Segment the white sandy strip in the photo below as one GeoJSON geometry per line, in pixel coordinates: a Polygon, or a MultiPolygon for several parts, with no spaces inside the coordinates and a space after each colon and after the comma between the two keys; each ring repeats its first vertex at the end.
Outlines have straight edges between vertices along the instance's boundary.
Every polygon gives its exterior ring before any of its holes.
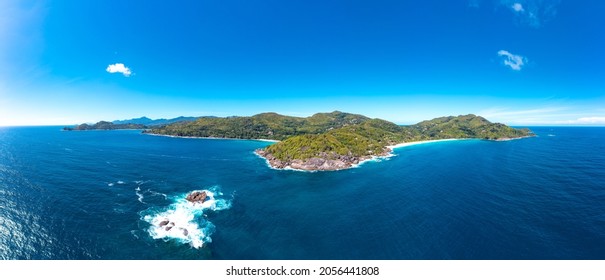
{"type": "Polygon", "coordinates": [[[163,134],[145,133],[146,135],[157,136],[175,138],[195,139],[199,139],[220,140],[233,140],[254,141],[271,142],[273,143],[280,142],[279,140],[263,139],[248,139],[232,138],[212,137],[206,137],[186,136],[165,135],[163,134]]]}
{"type": "MultiPolygon", "coordinates": [[[[407,142],[389,146],[386,147],[390,149],[392,149],[391,150],[404,147],[410,146],[430,143],[450,141],[463,140],[472,140],[471,138],[467,139],[463,139],[452,138],[448,139],[430,140],[423,141],[407,142]]],[[[387,160],[391,157],[396,156],[392,152],[388,154],[383,156],[374,156],[368,159],[361,161],[357,164],[351,166],[351,168],[356,168],[368,162],[379,162],[383,160],[387,160]]]]}
{"type": "Polygon", "coordinates": [[[471,139],[463,139],[452,138],[448,139],[430,140],[423,141],[407,142],[389,146],[386,147],[389,148],[392,150],[398,148],[416,145],[424,144],[428,143],[443,142],[448,141],[467,140],[473,140],[471,139]]]}
{"type": "Polygon", "coordinates": [[[281,141],[278,140],[264,139],[249,139],[252,140],[266,142],[276,143],[281,141]]]}

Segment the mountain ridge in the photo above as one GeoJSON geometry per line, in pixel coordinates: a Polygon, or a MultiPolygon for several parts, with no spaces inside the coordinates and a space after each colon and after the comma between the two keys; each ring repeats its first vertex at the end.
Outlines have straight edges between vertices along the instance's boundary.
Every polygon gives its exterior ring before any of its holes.
{"type": "Polygon", "coordinates": [[[200,117],[188,117],[180,116],[175,118],[169,119],[164,118],[156,119],[151,119],[145,116],[142,116],[144,117],[122,120],[116,120],[111,122],[114,124],[139,124],[147,126],[163,125],[177,122],[188,121],[193,121],[200,117]]]}
{"type": "Polygon", "coordinates": [[[268,139],[281,141],[254,152],[266,159],[271,167],[279,169],[324,170],[338,170],[350,168],[364,161],[375,157],[386,156],[392,152],[389,146],[409,142],[448,139],[463,139],[506,140],[534,136],[530,129],[516,129],[500,123],[493,123],[482,117],[471,114],[436,118],[407,126],[400,126],[385,120],[367,117],[362,115],[335,111],[328,113],[318,113],[305,118],[287,116],[274,113],[263,113],[247,117],[209,118],[200,118],[193,122],[179,123],[152,128],[144,133],[174,136],[249,139],[268,139]]]}

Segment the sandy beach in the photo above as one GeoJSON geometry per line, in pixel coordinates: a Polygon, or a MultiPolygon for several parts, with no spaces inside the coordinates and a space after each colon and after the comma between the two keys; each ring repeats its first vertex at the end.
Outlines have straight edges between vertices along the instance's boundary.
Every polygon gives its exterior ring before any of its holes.
{"type": "Polygon", "coordinates": [[[452,138],[448,139],[430,140],[421,141],[409,142],[407,142],[389,146],[386,147],[389,148],[392,150],[398,148],[410,146],[414,145],[418,145],[422,144],[440,142],[450,141],[463,140],[472,140],[470,139],[465,139],[452,138]]]}

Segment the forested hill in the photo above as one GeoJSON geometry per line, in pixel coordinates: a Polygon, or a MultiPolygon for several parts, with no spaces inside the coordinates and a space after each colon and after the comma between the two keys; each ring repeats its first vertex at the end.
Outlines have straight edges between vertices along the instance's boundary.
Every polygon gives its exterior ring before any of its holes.
{"type": "Polygon", "coordinates": [[[193,122],[173,124],[148,130],[147,133],[177,136],[249,139],[265,139],[282,140],[256,152],[266,158],[273,167],[280,168],[292,167],[297,169],[316,170],[327,170],[344,169],[373,156],[385,156],[391,151],[387,146],[407,142],[455,138],[471,138],[491,140],[511,139],[532,136],[532,132],[527,129],[517,129],[498,123],[492,123],[482,117],[470,114],[454,117],[443,117],[421,122],[410,126],[402,126],[380,119],[373,119],[360,115],[336,111],[331,113],[319,113],[307,118],[285,116],[274,113],[265,113],[247,117],[201,118],[193,122]]]}
{"type": "Polygon", "coordinates": [[[264,139],[283,140],[296,135],[313,134],[325,133],[329,130],[349,125],[358,125],[370,119],[361,115],[345,113],[336,111],[331,113],[319,113],[306,118],[286,116],[274,113],[264,113],[248,117],[228,117],[224,118],[208,117],[203,117],[192,122],[180,123],[154,128],[148,131],[148,133],[177,136],[208,137],[248,139],[264,139]]]}
{"type": "Polygon", "coordinates": [[[528,129],[516,129],[500,123],[492,123],[484,118],[472,114],[467,115],[442,117],[426,121],[408,127],[406,128],[415,132],[413,133],[421,136],[420,140],[442,139],[453,138],[472,138],[494,140],[509,138],[516,138],[528,136],[534,134],[528,129]]]}
{"type": "Polygon", "coordinates": [[[89,130],[110,130],[133,129],[145,129],[153,127],[162,125],[166,125],[176,123],[181,123],[193,121],[199,117],[181,117],[183,116],[171,119],[159,119],[153,120],[146,117],[137,118],[133,119],[109,122],[107,121],[100,121],[94,124],[87,124],[85,123],[71,127],[64,127],[64,130],[68,131],[89,130]]]}
{"type": "Polygon", "coordinates": [[[147,127],[145,125],[139,124],[125,123],[127,124],[115,124],[111,122],[101,121],[94,124],[86,124],[86,123],[74,126],[75,127],[64,127],[63,129],[67,131],[80,130],[108,130],[129,129],[143,129],[147,127]]]}

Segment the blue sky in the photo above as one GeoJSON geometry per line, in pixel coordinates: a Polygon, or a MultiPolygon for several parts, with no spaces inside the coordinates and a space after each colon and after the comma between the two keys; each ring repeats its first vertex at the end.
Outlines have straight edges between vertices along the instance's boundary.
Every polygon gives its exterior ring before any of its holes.
{"type": "Polygon", "coordinates": [[[250,115],[269,111],[298,116],[337,110],[363,114],[405,124],[441,116],[475,113],[494,121],[515,125],[605,125],[605,1],[527,0],[387,1],[266,0],[130,1],[105,0],[101,1],[1,0],[0,5],[0,125],[33,125],[70,124],[146,116],[154,118],[213,115],[217,116],[250,115]]]}

